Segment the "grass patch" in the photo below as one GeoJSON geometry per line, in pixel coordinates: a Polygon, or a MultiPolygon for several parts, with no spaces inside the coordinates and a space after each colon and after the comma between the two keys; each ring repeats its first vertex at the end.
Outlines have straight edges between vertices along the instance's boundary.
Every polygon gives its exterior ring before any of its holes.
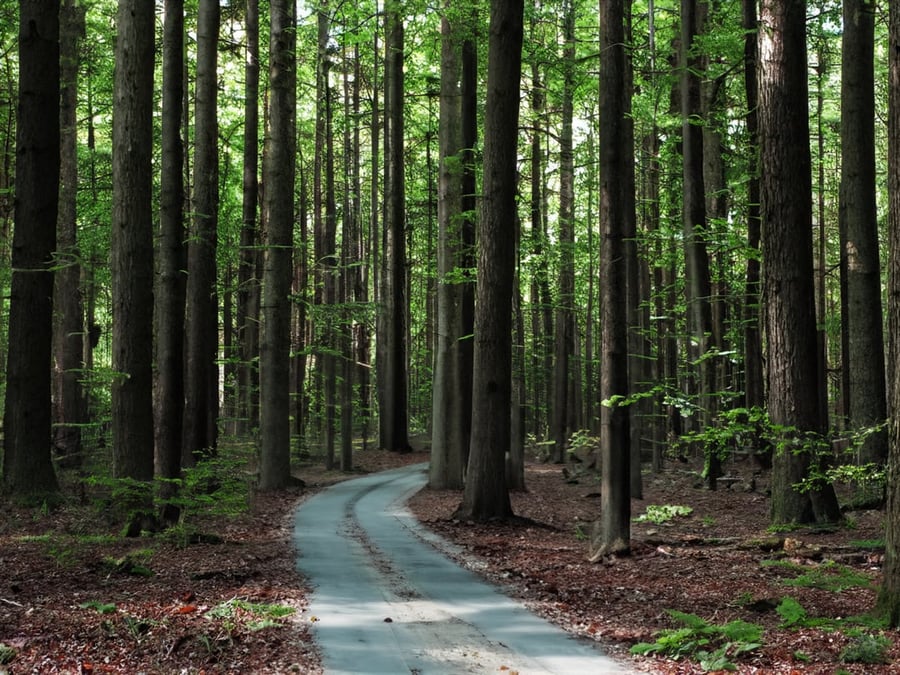
{"type": "Polygon", "coordinates": [[[835,592],[839,592],[853,588],[871,589],[873,585],[869,577],[850,568],[831,561],[826,561],[818,565],[811,567],[783,560],[763,560],[760,564],[764,567],[778,567],[797,574],[794,578],[781,581],[784,585],[800,587],[813,588],[835,592]]]}

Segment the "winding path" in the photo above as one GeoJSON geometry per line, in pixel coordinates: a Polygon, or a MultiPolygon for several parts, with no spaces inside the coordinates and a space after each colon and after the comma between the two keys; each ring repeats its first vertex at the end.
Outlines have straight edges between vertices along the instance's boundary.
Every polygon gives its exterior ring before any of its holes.
{"type": "Polygon", "coordinates": [[[426,674],[499,673],[578,675],[628,672],[590,643],[575,639],[556,626],[530,613],[520,604],[439,553],[431,543],[450,546],[420,526],[404,507],[406,500],[426,483],[426,465],[420,464],[339,483],[302,504],[295,517],[294,542],[300,553],[298,567],[314,587],[310,605],[316,637],[323,654],[326,674],[355,673],[426,674]]]}

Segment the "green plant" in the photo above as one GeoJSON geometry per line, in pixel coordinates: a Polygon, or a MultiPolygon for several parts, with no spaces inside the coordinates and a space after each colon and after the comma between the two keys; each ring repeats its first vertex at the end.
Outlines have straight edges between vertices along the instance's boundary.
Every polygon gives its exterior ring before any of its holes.
{"type": "Polygon", "coordinates": [[[14,648],[3,643],[0,643],[0,665],[5,665],[13,661],[17,654],[16,650],[14,648]]]}
{"type": "Polygon", "coordinates": [[[737,669],[732,659],[758,648],[762,645],[762,627],[739,619],[722,625],[711,624],[697,615],[667,609],[668,614],[684,627],[660,631],[655,642],[635,644],[631,649],[632,654],[641,654],[658,653],[677,659],[684,657],[692,657],[697,659],[704,670],[708,671],[737,669]]]}
{"type": "Polygon", "coordinates": [[[796,599],[788,596],[783,598],[775,610],[782,619],[780,627],[785,628],[805,625],[807,618],[807,612],[796,599]]]}
{"type": "Polygon", "coordinates": [[[809,567],[784,560],[764,560],[760,564],[767,567],[779,567],[798,573],[795,578],[781,581],[784,585],[814,588],[836,592],[840,592],[852,588],[859,588],[868,589],[872,587],[872,583],[869,577],[850,568],[831,561],[826,561],[814,567],[809,567]]]}
{"type": "Polygon", "coordinates": [[[846,646],[840,655],[840,662],[847,663],[880,664],[888,662],[887,652],[892,645],[892,641],[885,636],[857,631],[851,636],[852,642],[846,646]]]}
{"type": "Polygon", "coordinates": [[[108,614],[116,612],[116,605],[113,603],[104,603],[92,600],[79,604],[79,607],[83,609],[94,609],[100,614],[108,614]]]}
{"type": "Polygon", "coordinates": [[[808,663],[811,661],[811,657],[807,654],[798,649],[793,652],[793,658],[798,661],[804,663],[808,663]]]}
{"type": "Polygon", "coordinates": [[[638,516],[633,520],[636,522],[650,522],[654,524],[659,525],[669,521],[676,517],[682,517],[690,515],[693,511],[693,507],[678,505],[648,505],[644,514],[638,516]]]}

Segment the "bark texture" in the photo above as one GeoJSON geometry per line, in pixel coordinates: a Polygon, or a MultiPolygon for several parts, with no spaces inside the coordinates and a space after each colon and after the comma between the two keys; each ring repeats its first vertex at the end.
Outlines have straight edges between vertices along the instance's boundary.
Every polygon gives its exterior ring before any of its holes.
{"type": "Polygon", "coordinates": [[[10,294],[4,425],[3,480],[9,493],[19,498],[36,500],[56,492],[58,487],[51,459],[51,379],[50,375],[53,279],[50,267],[56,239],[60,163],[59,100],[59,0],[44,0],[19,4],[19,82],[16,141],[15,200],[11,290],[10,294]]]}
{"type": "Polygon", "coordinates": [[[478,236],[477,295],[475,308],[472,430],[466,485],[457,518],[478,521],[509,517],[512,513],[505,477],[505,458],[510,446],[512,300],[514,287],[516,220],[516,169],[519,109],[519,91],[523,29],[523,2],[519,0],[492,0],[488,56],[488,73],[484,136],[483,198],[478,236]]]}

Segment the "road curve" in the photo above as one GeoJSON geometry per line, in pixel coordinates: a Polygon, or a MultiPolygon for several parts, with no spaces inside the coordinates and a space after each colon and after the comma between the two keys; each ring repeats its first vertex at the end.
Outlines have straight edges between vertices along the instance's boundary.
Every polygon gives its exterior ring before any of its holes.
{"type": "Polygon", "coordinates": [[[309,607],[327,674],[358,673],[425,674],[498,673],[577,675],[628,672],[601,652],[594,644],[573,638],[559,628],[527,611],[523,606],[438,552],[429,542],[438,538],[420,526],[404,507],[406,500],[426,483],[426,465],[420,464],[339,483],[304,502],[295,515],[294,542],[299,552],[298,567],[314,587],[309,607]]]}

